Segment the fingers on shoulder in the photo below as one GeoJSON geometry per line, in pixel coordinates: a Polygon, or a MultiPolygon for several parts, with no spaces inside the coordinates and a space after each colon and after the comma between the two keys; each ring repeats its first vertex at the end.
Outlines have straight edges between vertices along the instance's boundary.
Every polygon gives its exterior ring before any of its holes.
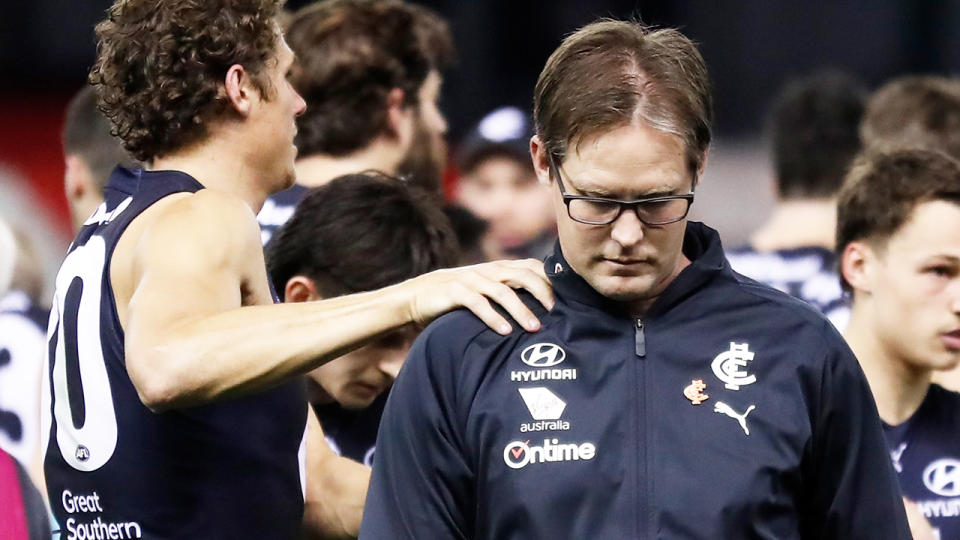
{"type": "Polygon", "coordinates": [[[544,272],[542,263],[531,259],[513,261],[498,261],[490,264],[485,274],[487,278],[516,289],[524,289],[531,293],[542,304],[549,309],[553,304],[553,298],[552,289],[544,272]]]}

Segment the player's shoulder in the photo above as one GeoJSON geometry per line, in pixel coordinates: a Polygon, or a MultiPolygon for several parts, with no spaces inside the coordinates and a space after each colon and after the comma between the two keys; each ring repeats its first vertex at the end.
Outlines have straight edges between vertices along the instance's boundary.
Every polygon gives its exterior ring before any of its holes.
{"type": "Polygon", "coordinates": [[[187,224],[195,222],[222,223],[236,224],[241,223],[255,223],[255,215],[249,205],[239,198],[231,194],[222,191],[210,189],[205,189],[190,193],[186,192],[172,195],[169,203],[158,216],[178,222],[187,224]]]}
{"type": "Polygon", "coordinates": [[[194,193],[176,193],[169,196],[167,200],[158,202],[155,209],[151,209],[143,238],[153,249],[161,249],[166,246],[189,250],[193,245],[198,249],[209,249],[216,252],[235,253],[240,246],[249,245],[259,248],[259,231],[253,211],[244,201],[230,194],[205,188],[194,193]]]}
{"type": "MultiPolygon", "coordinates": [[[[416,356],[420,356],[429,364],[428,369],[448,370],[454,372],[460,372],[468,365],[471,372],[483,372],[486,365],[491,363],[504,352],[510,350],[532,333],[526,330],[498,305],[494,304],[494,308],[509,321],[513,329],[511,333],[502,335],[492,329],[467,309],[458,309],[441,316],[429,325],[418,338],[408,362],[416,356]]],[[[517,295],[541,322],[541,328],[538,332],[543,332],[551,322],[550,313],[531,294],[518,289],[517,295]]]]}

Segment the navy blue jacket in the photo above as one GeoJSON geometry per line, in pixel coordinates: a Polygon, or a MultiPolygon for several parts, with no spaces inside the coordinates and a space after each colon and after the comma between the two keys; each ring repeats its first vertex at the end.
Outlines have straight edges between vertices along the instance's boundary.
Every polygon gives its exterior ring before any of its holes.
{"type": "Polygon", "coordinates": [[[683,252],[692,261],[639,321],[601,295],[570,270],[559,249],[545,263],[558,300],[553,311],[536,310],[544,325],[539,332],[499,336],[464,310],[440,318],[419,337],[391,393],[384,413],[360,537],[369,539],[694,538],[910,539],[905,515],[873,400],[856,360],[832,325],[808,305],[736,274],[728,268],[717,233],[699,223],[689,223],[683,252]]]}

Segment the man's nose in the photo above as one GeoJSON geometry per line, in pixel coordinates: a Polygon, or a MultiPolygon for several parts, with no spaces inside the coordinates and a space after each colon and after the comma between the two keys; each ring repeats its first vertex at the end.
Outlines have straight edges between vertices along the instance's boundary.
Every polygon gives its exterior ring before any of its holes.
{"type": "Polygon", "coordinates": [[[407,355],[408,350],[397,350],[387,352],[382,356],[377,368],[392,380],[396,379],[407,355]]]}
{"type": "Polygon", "coordinates": [[[631,208],[625,208],[617,219],[610,225],[611,229],[611,238],[622,246],[626,247],[633,246],[640,242],[644,236],[643,224],[640,220],[635,211],[631,208]]]}

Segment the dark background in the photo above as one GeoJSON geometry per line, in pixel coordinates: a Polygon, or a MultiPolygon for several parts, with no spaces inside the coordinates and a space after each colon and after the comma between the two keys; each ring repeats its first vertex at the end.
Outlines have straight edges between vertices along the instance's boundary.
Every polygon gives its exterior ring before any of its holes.
{"type": "MultiPolygon", "coordinates": [[[[515,0],[426,0],[418,2],[433,8],[450,21],[459,51],[460,61],[448,75],[444,103],[455,136],[486,111],[502,103],[529,106],[532,86],[545,60],[564,34],[599,16],[627,17],[638,16],[647,24],[677,26],[700,43],[715,82],[718,130],[723,133],[735,133],[757,129],[764,104],[786,78],[824,66],[849,69],[871,85],[893,75],[909,72],[952,72],[960,66],[960,2],[941,0],[794,1],[759,0],[699,1],[561,0],[538,2],[515,0]]],[[[3,99],[16,99],[38,94],[67,95],[80,84],[96,52],[92,28],[110,3],[106,0],[40,0],[24,2],[5,0],[0,18],[0,73],[4,73],[3,99]]],[[[292,10],[310,2],[290,0],[287,5],[292,10]]]]}
{"type": "MultiPolygon", "coordinates": [[[[786,79],[827,67],[848,70],[872,87],[895,75],[921,72],[952,74],[960,65],[960,0],[856,0],[852,1],[702,0],[647,1],[617,0],[532,2],[520,0],[422,0],[450,21],[459,52],[459,62],[446,76],[442,107],[448,117],[453,143],[488,110],[505,103],[530,108],[532,88],[541,67],[564,35],[599,16],[638,17],[650,24],[676,26],[698,42],[710,68],[715,87],[717,139],[709,168],[726,175],[749,176],[740,161],[723,164],[724,147],[734,141],[756,139],[761,130],[763,113],[776,90],[786,79]]],[[[28,190],[63,233],[67,230],[65,206],[61,192],[62,164],[58,137],[64,104],[80,86],[95,55],[94,24],[102,17],[110,0],[1,0],[0,19],[0,174],[4,163],[26,182],[28,190]]],[[[287,8],[295,9],[309,2],[290,0],[287,8]]]]}

